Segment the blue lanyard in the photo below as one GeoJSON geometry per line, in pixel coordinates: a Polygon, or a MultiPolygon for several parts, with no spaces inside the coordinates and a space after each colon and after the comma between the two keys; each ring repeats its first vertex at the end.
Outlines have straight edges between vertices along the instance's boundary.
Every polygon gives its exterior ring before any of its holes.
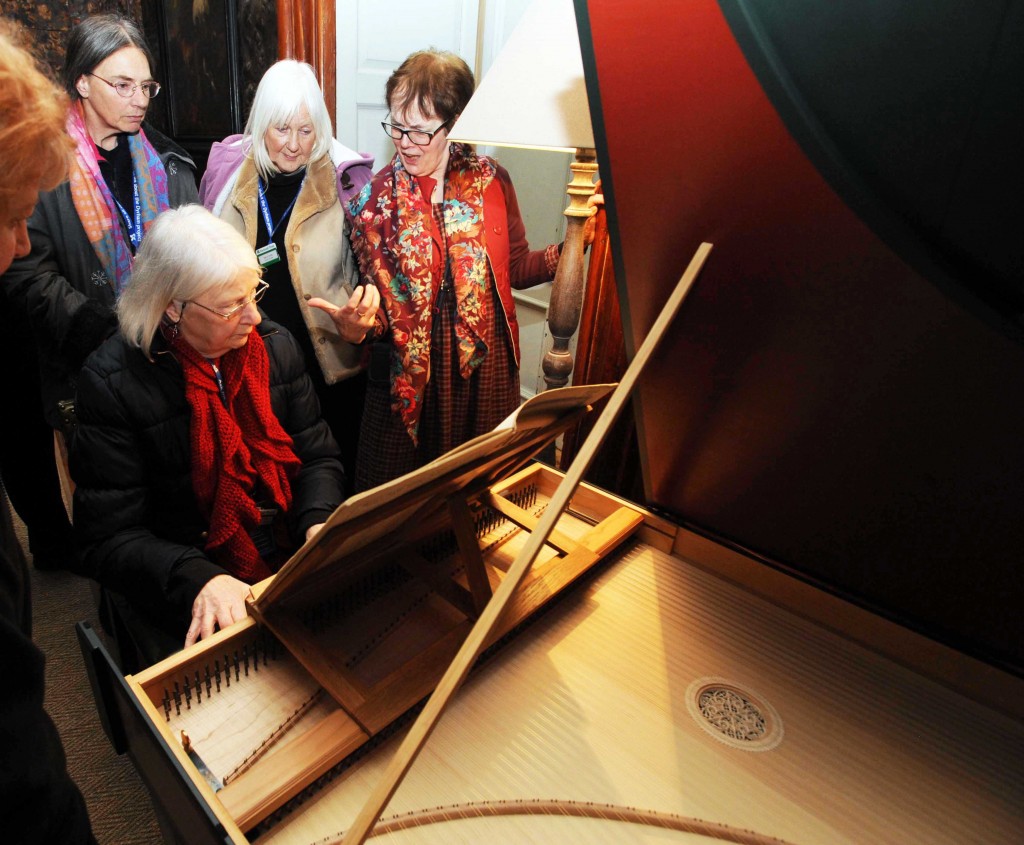
{"type": "Polygon", "coordinates": [[[134,214],[134,221],[128,214],[116,197],[111,194],[124,220],[128,232],[129,238],[135,250],[139,248],[142,238],[141,206],[137,178],[133,170],[132,175],[133,194],[134,214]]]}
{"type": "Polygon", "coordinates": [[[265,195],[265,189],[262,177],[258,177],[258,197],[260,208],[268,233],[268,240],[273,241],[274,235],[281,223],[287,218],[295,204],[304,183],[304,176],[292,201],[279,219],[276,225],[273,222],[265,195]]]}

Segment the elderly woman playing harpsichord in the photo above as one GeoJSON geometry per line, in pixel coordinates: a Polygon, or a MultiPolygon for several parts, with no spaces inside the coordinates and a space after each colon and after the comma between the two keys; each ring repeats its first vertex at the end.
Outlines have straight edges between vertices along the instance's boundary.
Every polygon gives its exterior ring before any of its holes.
{"type": "Polygon", "coordinates": [[[342,500],[344,479],[336,443],[323,419],[297,343],[285,329],[263,320],[256,304],[266,290],[254,252],[236,230],[201,207],[187,206],[160,215],[138,253],[131,283],[117,304],[121,331],[88,359],[80,377],[77,399],[79,428],[73,444],[71,466],[76,483],[75,522],[86,571],[127,602],[120,606],[143,659],[151,661],[244,617],[249,585],[269,576],[299,544],[313,534],[342,500]]]}

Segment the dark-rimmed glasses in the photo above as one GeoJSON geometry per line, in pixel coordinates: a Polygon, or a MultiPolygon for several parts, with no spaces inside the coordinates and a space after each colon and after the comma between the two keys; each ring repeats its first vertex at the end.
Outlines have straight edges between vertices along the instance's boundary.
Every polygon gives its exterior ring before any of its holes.
{"type": "Polygon", "coordinates": [[[153,81],[138,83],[131,82],[126,80],[119,80],[115,82],[110,81],[93,73],[89,72],[87,75],[93,76],[114,88],[118,95],[123,98],[128,99],[133,96],[136,90],[141,89],[148,100],[157,96],[161,89],[160,83],[153,81]]]}
{"type": "Polygon", "coordinates": [[[432,131],[417,129],[407,129],[385,121],[381,122],[381,125],[384,130],[394,141],[399,142],[403,136],[407,136],[412,143],[418,146],[425,146],[429,145],[435,135],[448,127],[452,120],[450,117],[436,129],[432,131]]]}
{"type": "Polygon", "coordinates": [[[226,313],[218,311],[197,301],[191,300],[183,301],[181,311],[183,312],[186,305],[190,303],[195,305],[227,321],[239,316],[244,309],[249,305],[258,302],[266,292],[269,287],[269,283],[261,280],[252,293],[233,308],[226,313]]]}

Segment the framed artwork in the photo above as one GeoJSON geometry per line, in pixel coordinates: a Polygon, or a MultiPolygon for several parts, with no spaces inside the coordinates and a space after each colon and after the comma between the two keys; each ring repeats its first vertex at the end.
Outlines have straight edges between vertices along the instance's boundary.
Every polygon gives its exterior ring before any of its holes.
{"type": "Polygon", "coordinates": [[[181,143],[218,140],[238,130],[242,121],[238,67],[237,10],[234,0],[159,0],[161,23],[161,51],[163,60],[170,134],[181,143]]]}
{"type": "Polygon", "coordinates": [[[143,5],[143,22],[156,62],[155,77],[164,85],[161,95],[152,103],[148,117],[150,122],[181,145],[195,159],[198,175],[204,171],[211,144],[243,129],[256,87],[264,72],[277,59],[277,0],[158,0],[143,5]]]}

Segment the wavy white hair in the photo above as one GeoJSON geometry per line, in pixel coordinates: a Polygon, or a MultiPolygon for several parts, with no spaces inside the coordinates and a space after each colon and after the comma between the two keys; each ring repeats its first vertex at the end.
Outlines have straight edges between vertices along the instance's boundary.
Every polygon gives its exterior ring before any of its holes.
{"type": "Polygon", "coordinates": [[[277,62],[266,71],[258,86],[244,132],[252,141],[252,154],[258,173],[266,180],[280,171],[272,162],[265,141],[265,134],[270,127],[283,125],[296,115],[301,106],[305,106],[314,128],[315,140],[310,157],[310,164],[329,154],[333,137],[330,117],[312,67],[308,64],[286,59],[277,62]]]}
{"type": "Polygon", "coordinates": [[[117,311],[121,332],[129,344],[139,348],[149,357],[152,342],[170,304],[177,301],[194,300],[208,292],[218,293],[237,279],[240,274],[260,275],[261,271],[254,252],[242,235],[230,225],[199,205],[183,205],[160,214],[147,233],[135,259],[130,283],[118,300],[117,311]]]}

